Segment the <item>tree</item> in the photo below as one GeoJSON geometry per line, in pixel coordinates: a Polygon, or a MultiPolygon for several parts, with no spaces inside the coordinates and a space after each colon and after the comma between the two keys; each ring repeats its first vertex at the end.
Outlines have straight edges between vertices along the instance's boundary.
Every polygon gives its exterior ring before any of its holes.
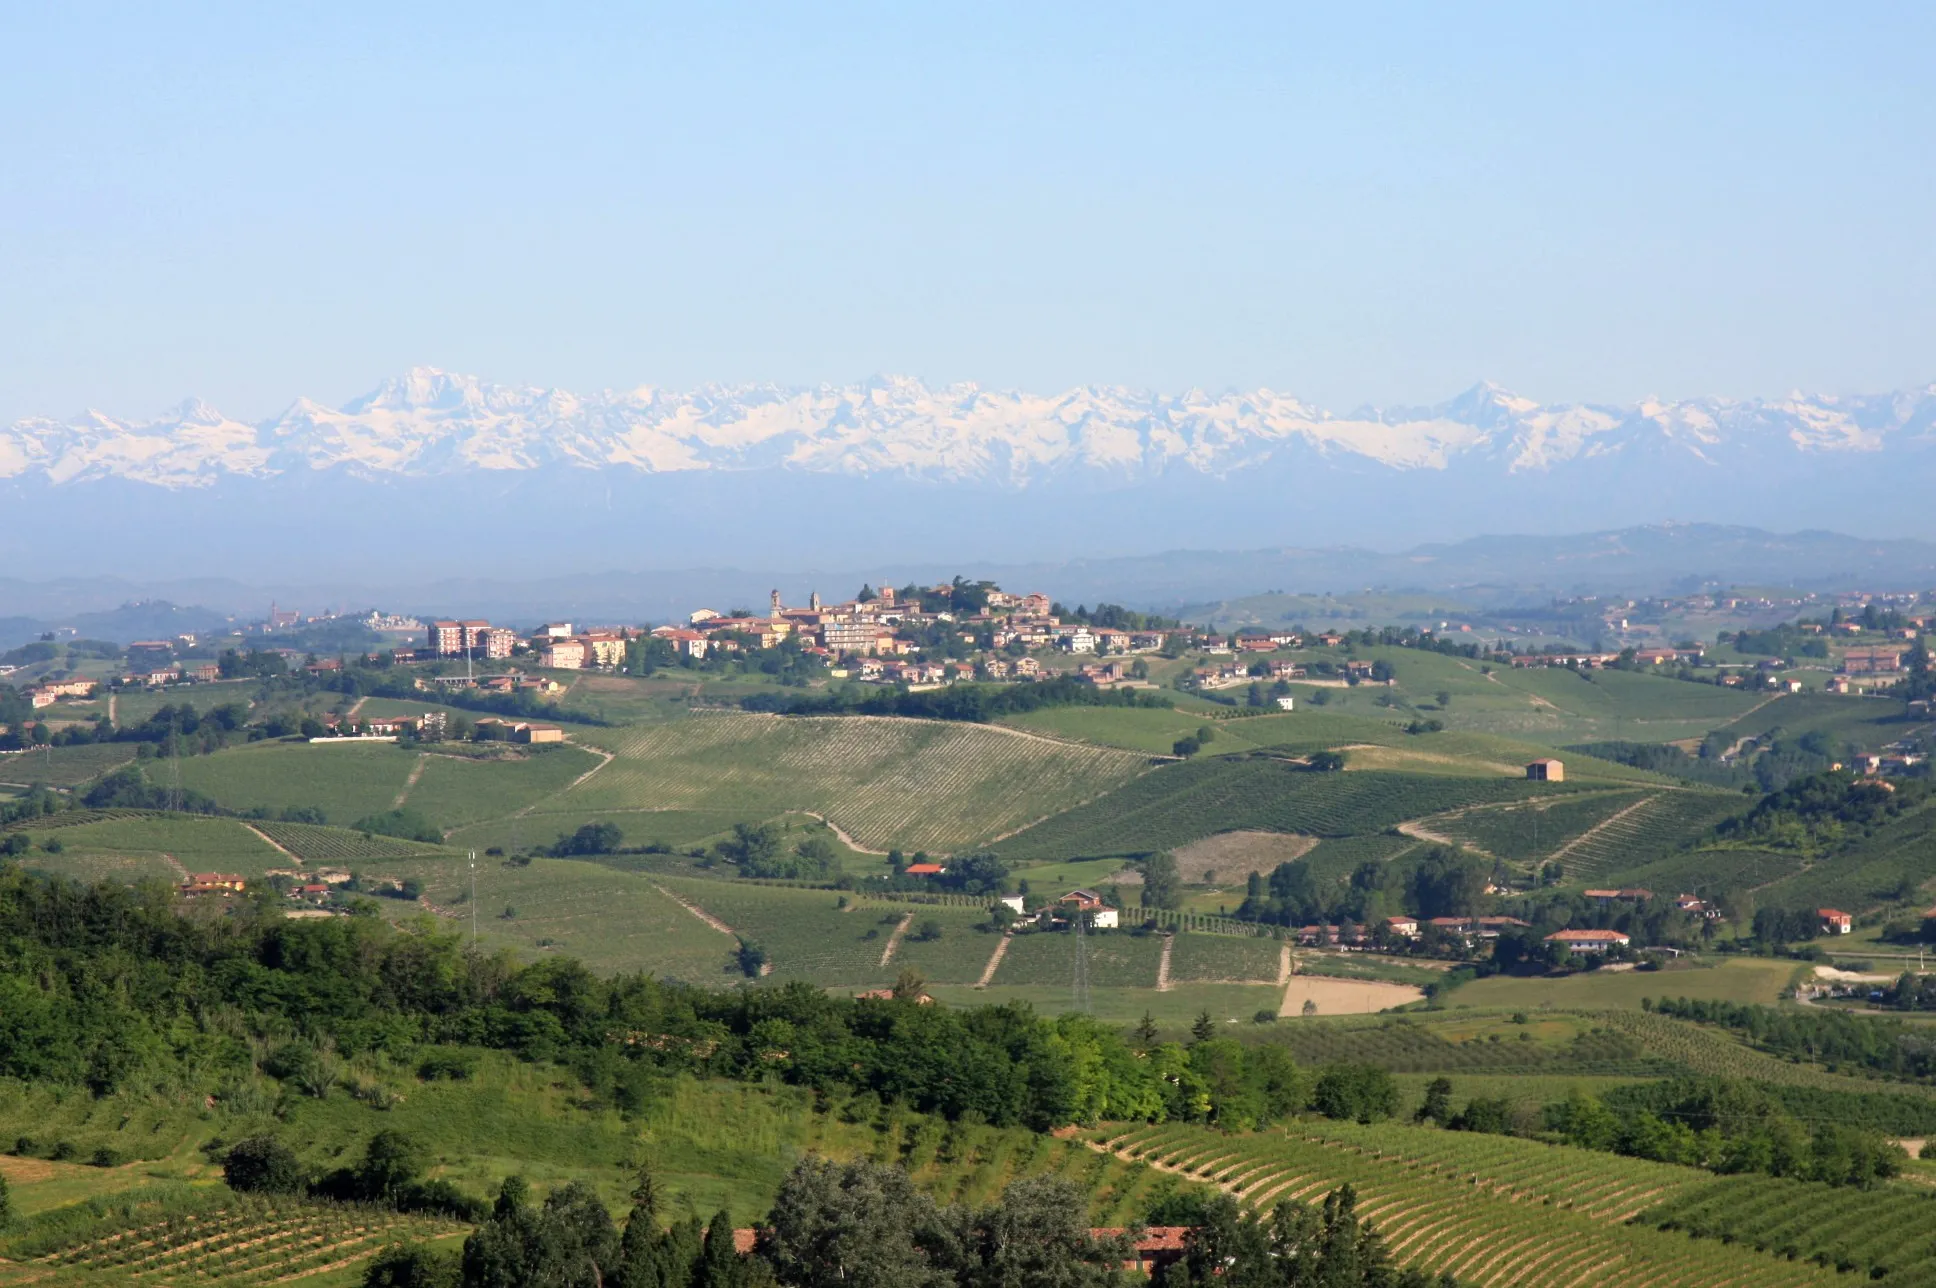
{"type": "Polygon", "coordinates": [[[4,1174],[0,1174],[0,1231],[4,1231],[12,1225],[17,1215],[12,1202],[9,1182],[4,1174]]]}
{"type": "Polygon", "coordinates": [[[738,823],[734,825],[732,836],[718,843],[716,848],[720,855],[738,866],[743,876],[761,877],[781,875],[775,870],[783,866],[780,829],[774,825],[738,823]]]}
{"type": "MultiPolygon", "coordinates": [[[[1252,1286],[1293,1284],[1313,1288],[1430,1288],[1434,1281],[1418,1270],[1396,1271],[1381,1237],[1357,1218],[1355,1190],[1347,1184],[1327,1195],[1320,1209],[1291,1201],[1280,1202],[1269,1212],[1242,1213],[1234,1199],[1222,1194],[1207,1202],[1199,1222],[1186,1237],[1183,1259],[1160,1268],[1153,1281],[1160,1288],[1213,1288],[1218,1285],[1252,1286]]],[[[1456,1282],[1447,1276],[1437,1281],[1441,1288],[1456,1288],[1456,1282]]]]}
{"type": "Polygon", "coordinates": [[[232,1147],[224,1157],[223,1166],[224,1181],[239,1192],[290,1194],[301,1193],[307,1185],[307,1174],[296,1154],[272,1135],[262,1134],[246,1138],[232,1147]]]}
{"type": "Polygon", "coordinates": [[[1215,1023],[1208,1010],[1202,1010],[1192,1024],[1191,1031],[1193,1039],[1198,1042],[1207,1041],[1215,1035],[1215,1023]]]}
{"type": "Polygon", "coordinates": [[[1441,1076],[1427,1084],[1424,1100],[1414,1117],[1418,1123],[1431,1122],[1444,1127],[1451,1119],[1452,1114],[1450,1103],[1452,1085],[1449,1079],[1441,1076]]]}
{"type": "Polygon", "coordinates": [[[1086,1221],[1088,1197],[1067,1179],[1052,1175],[1039,1175],[1013,1182],[996,1205],[975,1215],[967,1224],[965,1265],[956,1282],[989,1288],[1020,1284],[1033,1288],[1095,1288],[1118,1281],[1112,1269],[1129,1255],[1124,1239],[1092,1238],[1086,1221]]]}
{"type": "Polygon", "coordinates": [[[619,826],[609,822],[585,823],[569,836],[561,836],[550,852],[556,857],[586,856],[616,853],[622,843],[623,835],[619,826]]]}
{"type": "Polygon", "coordinates": [[[1172,751],[1175,756],[1182,758],[1188,758],[1194,756],[1201,748],[1200,740],[1191,736],[1186,736],[1174,741],[1172,751]]]}
{"type": "Polygon", "coordinates": [[[1168,852],[1159,852],[1143,862],[1142,869],[1144,879],[1143,902],[1146,906],[1165,909],[1174,909],[1180,905],[1182,893],[1180,875],[1173,855],[1168,852]]]}
{"type": "Polygon", "coordinates": [[[1329,750],[1321,750],[1312,753],[1306,757],[1306,767],[1313,772],[1336,772],[1344,769],[1346,762],[1345,753],[1329,750]]]}
{"type": "Polygon", "coordinates": [[[549,1194],[541,1210],[530,1208],[522,1178],[507,1178],[491,1215],[465,1242],[462,1261],[463,1282],[467,1288],[602,1288],[619,1270],[619,1238],[601,1198],[584,1182],[574,1181],[549,1194]]]}
{"type": "Polygon", "coordinates": [[[405,1133],[392,1129],[385,1129],[374,1134],[366,1145],[364,1158],[354,1171],[359,1188],[366,1197],[394,1199],[418,1179],[429,1166],[428,1152],[419,1141],[405,1133]]]}
{"type": "Polygon", "coordinates": [[[752,940],[742,939],[735,954],[735,962],[744,975],[749,978],[760,978],[769,960],[767,952],[762,945],[752,940]]]}
{"type": "Polygon", "coordinates": [[[456,1257],[416,1244],[392,1244],[383,1249],[369,1264],[362,1280],[363,1288],[460,1288],[462,1281],[462,1262],[456,1257]]]}
{"type": "Polygon", "coordinates": [[[1311,1107],[1326,1117],[1368,1123],[1391,1117],[1398,1109],[1398,1089],[1390,1073],[1381,1067],[1362,1064],[1343,1064],[1329,1067],[1319,1079],[1312,1092],[1311,1107]]]}
{"type": "Polygon", "coordinates": [[[1152,1014],[1147,1010],[1133,1031],[1134,1036],[1141,1047],[1145,1049],[1155,1045],[1159,1030],[1153,1019],[1152,1014]]]}
{"type": "Polygon", "coordinates": [[[951,1268],[961,1260],[959,1240],[931,1199],[917,1190],[904,1171],[861,1160],[843,1164],[808,1157],[789,1174],[773,1204],[758,1248],[780,1282],[792,1288],[952,1288],[957,1280],[951,1268]]]}

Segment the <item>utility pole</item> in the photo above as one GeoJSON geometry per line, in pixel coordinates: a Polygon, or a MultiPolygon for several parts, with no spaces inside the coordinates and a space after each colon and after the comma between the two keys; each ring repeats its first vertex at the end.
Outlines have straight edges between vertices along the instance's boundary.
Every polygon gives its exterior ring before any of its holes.
{"type": "Polygon", "coordinates": [[[1078,906],[1073,913],[1075,942],[1074,974],[1073,987],[1075,1009],[1079,1012],[1086,1014],[1091,1010],[1090,1002],[1085,929],[1088,914],[1078,906]]]}
{"type": "Polygon", "coordinates": [[[477,895],[476,882],[477,858],[476,851],[473,849],[468,852],[468,863],[470,874],[470,905],[472,940],[473,951],[477,944],[477,895]]]}

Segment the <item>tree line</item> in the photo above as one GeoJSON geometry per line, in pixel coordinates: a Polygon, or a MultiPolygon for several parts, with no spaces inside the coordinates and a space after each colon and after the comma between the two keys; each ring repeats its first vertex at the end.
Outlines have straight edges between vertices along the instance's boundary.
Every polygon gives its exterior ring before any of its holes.
{"type": "MultiPolygon", "coordinates": [[[[919,1190],[900,1167],[809,1158],[791,1170],[748,1249],[740,1250],[727,1213],[661,1226],[661,1191],[649,1171],[642,1172],[623,1225],[615,1224],[591,1187],[573,1181],[535,1204],[522,1177],[507,1178],[484,1221],[456,1253],[415,1245],[392,1245],[366,1271],[364,1288],[951,1288],[1111,1288],[1137,1281],[1125,1269],[1133,1254],[1131,1231],[1094,1231],[1083,1223],[1089,1197],[1064,1178],[1045,1175],[1018,1179],[989,1206],[943,1205],[919,1190]]],[[[1455,1278],[1396,1268],[1381,1235],[1358,1215],[1355,1191],[1346,1184],[1313,1205],[1283,1199],[1267,1212],[1246,1214],[1226,1195],[1204,1204],[1178,1255],[1159,1266],[1153,1280],[1161,1288],[1457,1288],[1455,1278]]]]}

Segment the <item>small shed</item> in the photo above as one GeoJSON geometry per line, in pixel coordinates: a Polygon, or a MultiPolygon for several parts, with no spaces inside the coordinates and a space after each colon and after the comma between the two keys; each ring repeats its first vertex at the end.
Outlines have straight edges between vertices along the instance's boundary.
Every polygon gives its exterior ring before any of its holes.
{"type": "Polygon", "coordinates": [[[1556,782],[1565,781],[1564,763],[1558,759],[1542,758],[1529,762],[1525,767],[1526,778],[1533,781],[1556,782]]]}

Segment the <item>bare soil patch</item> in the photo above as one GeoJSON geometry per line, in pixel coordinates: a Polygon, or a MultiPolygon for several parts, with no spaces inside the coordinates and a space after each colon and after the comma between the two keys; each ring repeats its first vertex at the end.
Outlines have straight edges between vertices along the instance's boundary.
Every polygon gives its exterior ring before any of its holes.
{"type": "Polygon", "coordinates": [[[0,1155],[0,1176],[4,1176],[11,1183],[33,1183],[47,1180],[55,1176],[57,1170],[54,1164],[45,1160],[4,1155],[0,1155]]]}
{"type": "Polygon", "coordinates": [[[1241,883],[1253,871],[1268,875],[1278,864],[1301,858],[1318,844],[1318,838],[1304,835],[1256,831],[1230,831],[1206,837],[1172,852],[1183,882],[1197,884],[1212,882],[1241,883]]]}
{"type": "Polygon", "coordinates": [[[1364,1014],[1389,1009],[1423,1000],[1424,992],[1413,986],[1382,981],[1350,980],[1304,975],[1297,975],[1288,982],[1278,1013],[1284,1017],[1301,1017],[1305,1001],[1314,1001],[1318,1015],[1364,1014]]]}

